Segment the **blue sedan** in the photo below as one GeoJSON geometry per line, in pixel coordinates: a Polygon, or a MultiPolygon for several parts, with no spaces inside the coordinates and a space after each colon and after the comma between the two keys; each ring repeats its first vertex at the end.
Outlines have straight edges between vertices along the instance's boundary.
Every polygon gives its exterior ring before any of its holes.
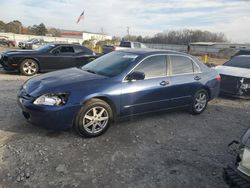
{"type": "Polygon", "coordinates": [[[114,121],[120,117],[126,117],[134,115],[176,108],[185,107],[193,114],[200,114],[206,109],[208,101],[218,96],[220,84],[220,77],[216,70],[210,69],[194,57],[187,54],[171,51],[166,51],[143,49],[138,50],[124,50],[112,52],[97,59],[82,67],[66,69],[37,76],[25,82],[18,93],[18,103],[22,110],[24,117],[30,122],[45,127],[55,129],[66,129],[72,127],[82,136],[93,137],[98,136],[105,132],[114,121]]]}

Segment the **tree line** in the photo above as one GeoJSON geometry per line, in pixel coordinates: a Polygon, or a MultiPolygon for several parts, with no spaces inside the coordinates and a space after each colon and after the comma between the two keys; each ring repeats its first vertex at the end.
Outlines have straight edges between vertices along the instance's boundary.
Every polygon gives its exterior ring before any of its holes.
{"type": "Polygon", "coordinates": [[[48,34],[48,35],[56,37],[60,37],[61,35],[60,30],[59,30],[55,28],[48,28],[44,25],[46,24],[41,23],[37,25],[36,24],[32,26],[25,27],[19,20],[16,20],[6,23],[0,20],[0,32],[9,32],[17,34],[21,34],[36,35],[44,36],[48,34]]]}
{"type": "MultiPolygon", "coordinates": [[[[148,43],[169,44],[182,44],[186,45],[192,42],[226,42],[228,41],[224,33],[216,33],[208,31],[197,30],[185,29],[180,30],[169,30],[159,33],[158,33],[151,37],[147,36],[143,37],[144,36],[127,35],[123,37],[113,37],[113,40],[105,42],[106,43],[117,43],[117,41],[125,40],[128,41],[136,41],[144,43],[148,43]]],[[[10,32],[18,34],[43,35],[42,36],[49,34],[50,36],[59,37],[61,36],[60,30],[55,28],[48,28],[42,23],[35,25],[26,27],[22,25],[22,24],[19,20],[15,20],[11,22],[6,23],[0,20],[0,32],[10,32]]]]}
{"type": "Polygon", "coordinates": [[[137,36],[128,36],[128,35],[122,38],[122,40],[136,41],[146,43],[170,44],[182,44],[186,45],[192,42],[226,42],[228,41],[224,33],[216,33],[208,31],[196,30],[187,29],[183,29],[181,30],[171,30],[165,31],[161,33],[158,33],[151,37],[145,36],[147,37],[137,36]]]}

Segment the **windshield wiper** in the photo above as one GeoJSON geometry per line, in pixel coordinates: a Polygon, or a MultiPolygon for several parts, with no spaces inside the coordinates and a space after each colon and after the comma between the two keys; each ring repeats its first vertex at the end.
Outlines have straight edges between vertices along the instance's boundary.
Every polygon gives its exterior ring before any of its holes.
{"type": "Polygon", "coordinates": [[[91,70],[84,70],[90,73],[97,74],[95,71],[91,70]]]}

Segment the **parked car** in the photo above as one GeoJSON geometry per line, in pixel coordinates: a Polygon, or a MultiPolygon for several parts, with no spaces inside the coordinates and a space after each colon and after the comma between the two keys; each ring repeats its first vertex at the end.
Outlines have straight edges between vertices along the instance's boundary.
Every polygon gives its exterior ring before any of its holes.
{"type": "Polygon", "coordinates": [[[147,48],[145,44],[138,42],[122,41],[121,42],[119,46],[105,45],[102,47],[102,51],[104,55],[105,54],[109,53],[113,51],[125,49],[130,48],[147,48]]]}
{"type": "Polygon", "coordinates": [[[10,46],[15,47],[15,41],[14,40],[10,40],[9,37],[4,36],[0,36],[0,45],[4,45],[10,47],[10,46]]]}
{"type": "Polygon", "coordinates": [[[23,41],[18,43],[18,46],[23,49],[32,49],[33,45],[45,44],[44,43],[46,42],[42,39],[39,39],[33,38],[27,41],[23,41]]]}
{"type": "Polygon", "coordinates": [[[84,46],[72,44],[49,44],[39,48],[36,50],[15,50],[4,52],[1,57],[0,63],[6,71],[11,71],[16,70],[20,71],[24,75],[31,76],[39,72],[41,72],[61,69],[78,66],[82,66],[88,63],[97,57],[94,52],[84,46]]]}
{"type": "Polygon", "coordinates": [[[237,51],[231,58],[236,57],[234,56],[245,55],[250,55],[250,49],[241,49],[237,51]]]}
{"type": "Polygon", "coordinates": [[[224,167],[224,171],[223,175],[224,179],[229,186],[229,187],[240,188],[246,188],[250,187],[250,157],[249,159],[250,153],[250,129],[248,129],[241,139],[241,141],[233,141],[228,145],[230,146],[234,143],[238,145],[238,148],[236,148],[236,157],[234,165],[228,165],[225,169],[224,167]]]}
{"type": "Polygon", "coordinates": [[[214,70],[209,68],[194,57],[187,54],[170,51],[148,50],[122,50],[109,53],[94,60],[88,64],[82,67],[62,70],[40,75],[31,79],[24,83],[19,92],[18,97],[18,102],[23,112],[24,117],[33,123],[45,127],[55,129],[63,129],[70,128],[73,124],[76,131],[82,136],[93,137],[98,136],[105,132],[113,121],[119,118],[146,113],[176,108],[187,108],[191,114],[200,114],[206,109],[208,101],[214,99],[219,94],[220,78],[219,74],[214,70]]]}
{"type": "Polygon", "coordinates": [[[225,63],[221,66],[214,67],[219,73],[220,74],[222,79],[221,84],[220,93],[223,95],[227,95],[236,97],[249,98],[250,98],[250,55],[239,55],[241,56],[236,56],[231,59],[225,63]]]}

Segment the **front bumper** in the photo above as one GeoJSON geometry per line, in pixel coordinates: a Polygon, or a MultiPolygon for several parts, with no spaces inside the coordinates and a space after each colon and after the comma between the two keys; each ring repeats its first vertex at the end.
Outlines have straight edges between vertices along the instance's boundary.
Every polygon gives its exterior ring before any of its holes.
{"type": "Polygon", "coordinates": [[[225,181],[229,186],[229,187],[242,188],[250,188],[250,178],[238,170],[237,171],[236,167],[229,166],[225,168],[224,167],[223,177],[225,181]]]}
{"type": "Polygon", "coordinates": [[[250,79],[248,78],[239,77],[224,75],[221,74],[222,79],[221,83],[220,94],[222,95],[234,97],[248,99],[250,99],[250,79]]]}
{"type": "Polygon", "coordinates": [[[38,106],[33,104],[33,98],[27,99],[28,98],[18,97],[17,99],[18,104],[21,108],[24,116],[30,123],[46,128],[56,130],[64,130],[69,128],[72,127],[74,119],[78,112],[80,108],[80,106],[76,105],[71,105],[67,104],[63,106],[38,106]]]}
{"type": "Polygon", "coordinates": [[[9,65],[8,61],[5,56],[1,56],[0,60],[0,64],[1,64],[4,70],[8,71],[12,71],[17,69],[17,67],[13,68],[15,67],[10,66],[10,63],[9,65]]]}

